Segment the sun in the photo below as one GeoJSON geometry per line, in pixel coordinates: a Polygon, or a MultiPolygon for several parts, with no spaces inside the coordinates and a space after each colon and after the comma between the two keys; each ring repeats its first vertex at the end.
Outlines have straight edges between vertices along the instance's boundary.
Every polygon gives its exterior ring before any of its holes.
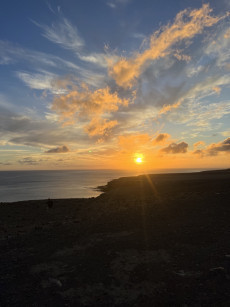
{"type": "Polygon", "coordinates": [[[137,157],[135,161],[137,164],[138,162],[138,164],[143,162],[142,157],[137,157]]]}
{"type": "Polygon", "coordinates": [[[134,160],[136,164],[142,164],[143,162],[143,155],[139,153],[140,154],[135,154],[134,156],[134,160]]]}

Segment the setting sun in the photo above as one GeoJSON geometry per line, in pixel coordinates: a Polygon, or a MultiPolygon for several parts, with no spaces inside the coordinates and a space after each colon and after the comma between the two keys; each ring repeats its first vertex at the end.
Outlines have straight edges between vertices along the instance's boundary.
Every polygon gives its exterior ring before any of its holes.
{"type": "Polygon", "coordinates": [[[141,157],[137,157],[139,158],[136,158],[136,163],[142,163],[143,162],[141,157]]]}
{"type": "Polygon", "coordinates": [[[144,163],[143,162],[143,155],[141,154],[135,154],[135,158],[134,159],[135,163],[140,164],[144,163]]]}

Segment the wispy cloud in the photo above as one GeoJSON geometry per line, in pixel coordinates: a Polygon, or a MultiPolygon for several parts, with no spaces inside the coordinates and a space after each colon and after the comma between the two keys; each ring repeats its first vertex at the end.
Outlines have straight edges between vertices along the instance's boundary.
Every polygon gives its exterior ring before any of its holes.
{"type": "Polygon", "coordinates": [[[63,59],[57,56],[50,54],[24,48],[12,43],[0,40],[0,60],[6,58],[8,58],[9,63],[12,62],[14,63],[18,61],[25,63],[29,63],[34,68],[42,69],[40,68],[42,67],[46,68],[49,67],[54,68],[71,69],[75,71],[77,70],[81,70],[81,67],[67,60],[63,60],[63,59]]]}
{"type": "Polygon", "coordinates": [[[32,73],[26,72],[20,71],[22,72],[17,72],[16,75],[29,87],[33,89],[46,90],[52,90],[55,94],[57,91],[53,86],[52,84],[53,80],[57,78],[57,75],[53,74],[52,73],[43,71],[42,73],[32,73]]]}
{"type": "Polygon", "coordinates": [[[107,5],[113,9],[117,8],[117,6],[121,5],[125,5],[132,1],[133,0],[111,0],[107,2],[107,5]]]}
{"type": "MultiPolygon", "coordinates": [[[[24,48],[14,44],[0,40],[0,64],[4,62],[4,64],[10,64],[24,63],[24,71],[17,72],[17,76],[28,86],[32,88],[39,89],[48,89],[52,92],[54,88],[51,83],[50,89],[49,86],[52,80],[53,79],[58,79],[57,74],[57,70],[63,74],[70,75],[77,75],[79,80],[93,86],[98,87],[105,83],[105,76],[101,73],[80,66],[70,61],[66,60],[54,55],[24,48]],[[6,63],[5,61],[6,57],[8,59],[6,63]]],[[[101,62],[101,66],[103,66],[103,60],[98,54],[98,61],[101,62]]],[[[55,91],[62,90],[57,88],[56,88],[55,91]]]]}
{"type": "Polygon", "coordinates": [[[219,30],[218,32],[213,34],[210,38],[206,47],[204,50],[204,54],[212,58],[216,58],[216,63],[217,67],[219,67],[223,69],[226,69],[229,62],[230,56],[230,42],[229,29],[228,27],[224,27],[224,28],[219,30]]]}
{"type": "Polygon", "coordinates": [[[50,26],[38,23],[33,21],[35,24],[43,30],[43,36],[52,42],[61,46],[62,48],[70,50],[82,61],[97,65],[98,66],[106,68],[108,67],[107,57],[106,53],[88,52],[85,49],[85,42],[79,33],[77,28],[67,19],[59,15],[59,22],[54,23],[50,26]]]}
{"type": "Polygon", "coordinates": [[[159,115],[166,113],[174,109],[176,109],[181,105],[181,101],[179,101],[175,103],[170,105],[163,105],[163,106],[159,112],[159,115]]]}
{"type": "Polygon", "coordinates": [[[84,54],[78,53],[78,58],[83,61],[90,63],[95,64],[99,66],[107,68],[108,67],[107,56],[106,54],[102,53],[96,53],[84,54]]]}
{"type": "Polygon", "coordinates": [[[38,23],[34,21],[33,22],[43,30],[43,36],[54,43],[61,45],[63,48],[73,50],[74,52],[78,52],[85,44],[83,39],[79,36],[78,29],[73,25],[72,25],[70,21],[65,18],[62,18],[61,22],[58,22],[54,23],[50,26],[45,25],[38,23]]]}
{"type": "Polygon", "coordinates": [[[194,105],[194,100],[191,101],[181,107],[180,111],[175,114],[171,113],[168,118],[171,122],[172,121],[179,123],[183,123],[191,127],[195,127],[199,130],[203,129],[208,130],[211,128],[211,124],[213,120],[217,119],[221,119],[224,115],[230,114],[230,105],[229,101],[223,102],[218,102],[207,104],[208,103],[197,102],[194,105]]]}

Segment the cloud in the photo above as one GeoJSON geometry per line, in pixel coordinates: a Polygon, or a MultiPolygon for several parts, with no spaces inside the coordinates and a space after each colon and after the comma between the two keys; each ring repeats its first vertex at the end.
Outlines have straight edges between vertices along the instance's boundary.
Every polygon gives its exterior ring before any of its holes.
{"type": "Polygon", "coordinates": [[[183,142],[176,144],[177,143],[172,143],[168,146],[162,149],[161,148],[161,152],[167,153],[168,154],[172,154],[185,153],[187,152],[188,144],[184,142],[183,142]]]}
{"type": "Polygon", "coordinates": [[[199,101],[199,97],[195,98],[185,99],[184,103],[180,107],[178,112],[173,112],[166,115],[168,120],[174,123],[184,124],[188,127],[194,127],[191,129],[196,129],[197,131],[201,131],[213,129],[213,121],[218,120],[222,118],[228,114],[230,114],[230,103],[227,101],[221,101],[212,103],[208,103],[206,100],[202,101],[199,101]]]}
{"type": "Polygon", "coordinates": [[[160,133],[153,141],[153,143],[157,144],[164,143],[165,140],[170,137],[170,135],[166,133],[160,133]]]}
{"type": "Polygon", "coordinates": [[[113,9],[115,9],[118,5],[123,4],[121,5],[125,5],[132,1],[133,0],[112,0],[108,2],[107,1],[107,5],[113,9]]]}
{"type": "Polygon", "coordinates": [[[108,129],[114,127],[118,122],[108,120],[109,114],[118,110],[119,106],[127,106],[130,100],[126,99],[121,99],[116,92],[111,92],[109,87],[104,88],[92,91],[83,83],[80,88],[76,86],[70,91],[65,95],[59,95],[54,98],[52,106],[52,110],[56,112],[60,116],[60,120],[64,122],[64,124],[72,124],[82,119],[87,122],[85,129],[91,136],[97,134],[101,135],[103,132],[107,133],[108,129]]]}
{"type": "MultiPolygon", "coordinates": [[[[16,73],[17,77],[23,81],[26,85],[32,88],[41,89],[45,88],[48,89],[52,77],[57,77],[57,70],[61,70],[62,75],[77,75],[79,80],[88,84],[92,86],[101,86],[104,82],[105,76],[100,72],[94,71],[90,68],[82,67],[72,62],[62,58],[55,55],[28,49],[22,48],[18,45],[3,41],[0,40],[0,64],[16,64],[19,62],[24,65],[24,70],[16,73]]],[[[104,59],[102,54],[94,54],[91,56],[98,59],[98,65],[104,66],[105,66],[104,59]]],[[[50,90],[53,91],[53,87],[51,84],[50,90]]],[[[93,60],[91,57],[91,63],[93,60]]]]}
{"type": "Polygon", "coordinates": [[[115,9],[116,8],[116,4],[111,2],[107,2],[107,5],[113,9],[115,9]]]}
{"type": "Polygon", "coordinates": [[[58,44],[63,47],[63,48],[72,50],[76,52],[78,52],[85,44],[83,40],[80,36],[76,27],[72,25],[70,21],[69,21],[65,18],[64,18],[59,22],[54,23],[49,27],[50,26],[40,24],[34,21],[33,22],[38,26],[43,29],[43,36],[54,43],[58,44]]]}
{"type": "Polygon", "coordinates": [[[115,120],[111,121],[103,119],[93,118],[91,121],[85,128],[85,130],[89,136],[95,136],[97,135],[107,137],[111,132],[112,128],[114,128],[119,123],[115,120]]]}
{"type": "Polygon", "coordinates": [[[18,161],[19,164],[26,165],[36,165],[43,161],[42,159],[37,160],[30,157],[26,157],[24,158],[23,158],[19,160],[18,161]]]}
{"type": "Polygon", "coordinates": [[[196,150],[192,153],[194,154],[202,156],[200,157],[207,156],[216,156],[220,153],[229,153],[230,155],[230,136],[223,141],[218,143],[213,143],[206,148],[201,150],[196,150]]]}
{"type": "Polygon", "coordinates": [[[230,134],[230,130],[226,131],[222,131],[221,134],[224,136],[229,136],[230,134]]]}
{"type": "Polygon", "coordinates": [[[43,36],[52,42],[61,46],[62,48],[70,50],[74,52],[80,60],[102,67],[108,67],[107,59],[107,55],[104,53],[88,52],[82,50],[85,46],[85,42],[81,37],[76,27],[72,25],[70,21],[65,18],[60,18],[59,22],[53,23],[51,26],[43,25],[33,21],[37,26],[43,29],[43,36]]]}
{"type": "Polygon", "coordinates": [[[25,63],[29,63],[28,67],[31,68],[31,66],[36,68],[41,69],[41,67],[46,67],[48,66],[53,68],[72,69],[75,71],[77,70],[81,70],[81,68],[77,65],[76,64],[66,60],[54,55],[29,49],[23,48],[15,44],[8,42],[0,40],[0,60],[6,58],[4,57],[8,57],[9,63],[15,63],[19,60],[24,62],[25,63]]]}
{"type": "Polygon", "coordinates": [[[181,101],[179,101],[175,103],[170,105],[163,105],[163,106],[159,112],[159,115],[162,114],[166,113],[174,109],[176,109],[181,105],[181,101]]]}
{"type": "Polygon", "coordinates": [[[111,60],[109,64],[109,73],[111,77],[113,77],[118,85],[124,87],[128,87],[132,86],[135,79],[139,77],[147,63],[147,62],[162,58],[171,53],[171,49],[175,44],[192,38],[196,35],[201,33],[205,27],[211,27],[222,19],[226,17],[226,15],[222,17],[213,17],[209,14],[212,12],[208,4],[204,4],[200,9],[189,11],[190,10],[185,10],[177,14],[174,23],[166,26],[160,31],[155,32],[150,38],[149,48],[148,48],[141,53],[137,53],[129,59],[122,58],[114,64],[111,60]]]}
{"type": "Polygon", "coordinates": [[[7,65],[13,62],[13,60],[9,57],[5,55],[1,55],[0,61],[0,65],[7,65]]]}
{"type": "Polygon", "coordinates": [[[7,110],[6,108],[0,106],[0,140],[4,140],[4,144],[9,144],[24,145],[42,148],[40,147],[59,146],[60,144],[67,143],[73,146],[77,144],[78,148],[82,146],[87,146],[90,141],[84,133],[83,135],[83,130],[81,126],[72,128],[73,127],[61,127],[59,123],[56,121],[26,115],[21,115],[15,112],[7,110]]]}
{"type": "Polygon", "coordinates": [[[201,82],[197,82],[193,87],[191,87],[187,94],[187,98],[191,98],[202,99],[217,93],[219,94],[221,91],[221,86],[228,85],[230,81],[230,79],[229,75],[227,75],[219,74],[216,70],[215,73],[211,74],[210,75],[205,77],[201,82]]]}
{"type": "Polygon", "coordinates": [[[181,53],[179,50],[176,50],[175,55],[174,53],[175,58],[176,58],[180,61],[184,61],[189,62],[191,60],[191,56],[182,54],[181,53]]]}
{"type": "Polygon", "coordinates": [[[215,86],[211,89],[214,89],[212,90],[218,94],[222,93],[221,92],[221,88],[217,86],[215,86]]]}
{"type": "Polygon", "coordinates": [[[68,147],[64,145],[62,146],[61,146],[51,149],[47,151],[44,152],[46,153],[66,153],[70,151],[68,147]]]}
{"type": "Polygon", "coordinates": [[[203,141],[199,141],[193,144],[194,148],[200,147],[205,145],[205,142],[203,141]]]}
{"type": "Polygon", "coordinates": [[[13,165],[11,164],[13,163],[8,162],[0,162],[0,165],[7,166],[13,165]]]}
{"type": "Polygon", "coordinates": [[[83,61],[95,64],[102,67],[107,67],[108,65],[107,59],[107,55],[102,53],[98,53],[84,54],[78,53],[78,58],[83,61]]]}
{"type": "MultiPolygon", "coordinates": [[[[62,74],[71,75],[77,75],[78,79],[90,85],[95,86],[99,86],[103,83],[105,78],[104,74],[80,66],[70,61],[61,58],[55,55],[28,49],[24,48],[14,44],[0,40],[0,64],[15,64],[18,62],[23,63],[24,67],[24,71],[20,71],[16,73],[18,77],[26,83],[26,85],[32,88],[40,89],[43,87],[48,88],[53,75],[57,77],[57,69],[61,70],[62,74]],[[49,72],[54,69],[55,73],[49,72]],[[9,60],[5,61],[6,57],[9,60]],[[35,72],[31,71],[35,69],[35,72]]],[[[89,61],[89,62],[93,62],[93,58],[98,59],[98,65],[104,66],[105,66],[105,60],[102,54],[93,54],[89,61]]],[[[52,91],[53,87],[51,86],[50,90],[52,91]]],[[[87,55],[84,56],[87,58],[87,55]]]]}
{"type": "Polygon", "coordinates": [[[211,36],[209,41],[204,50],[204,55],[208,56],[213,59],[214,57],[216,60],[216,66],[223,69],[226,69],[229,63],[230,55],[230,43],[229,30],[229,26],[222,28],[221,27],[217,34],[214,32],[213,36],[211,36]]]}
{"type": "Polygon", "coordinates": [[[34,73],[22,72],[18,72],[16,73],[19,78],[29,87],[33,89],[44,90],[50,90],[55,93],[57,93],[57,89],[54,88],[52,81],[58,76],[49,72],[44,71],[41,73],[34,73]]]}

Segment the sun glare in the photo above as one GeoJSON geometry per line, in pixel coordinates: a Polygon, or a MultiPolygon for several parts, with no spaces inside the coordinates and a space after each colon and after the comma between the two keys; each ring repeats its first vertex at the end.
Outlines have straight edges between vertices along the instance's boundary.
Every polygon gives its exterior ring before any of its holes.
{"type": "Polygon", "coordinates": [[[139,158],[136,158],[136,163],[142,163],[143,162],[141,157],[137,157],[139,158]]]}
{"type": "Polygon", "coordinates": [[[143,155],[141,154],[136,154],[134,159],[135,163],[139,164],[143,163],[143,155]]]}

